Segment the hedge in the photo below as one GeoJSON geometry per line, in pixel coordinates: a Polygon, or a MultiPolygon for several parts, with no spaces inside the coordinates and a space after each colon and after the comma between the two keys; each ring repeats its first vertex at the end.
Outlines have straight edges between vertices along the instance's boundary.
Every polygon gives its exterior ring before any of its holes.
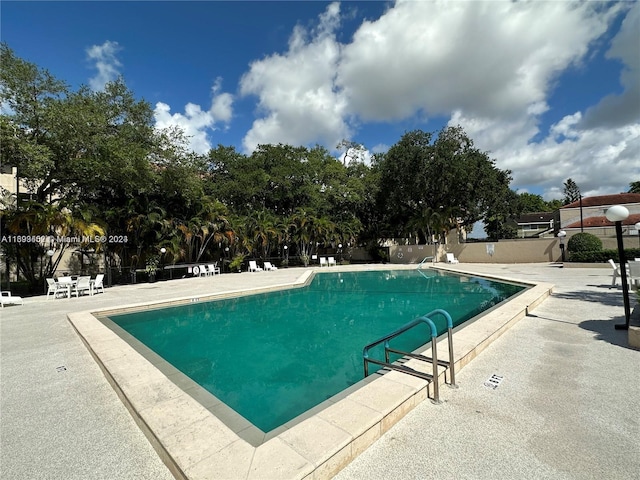
{"type": "MultiPolygon", "coordinates": [[[[617,249],[612,249],[608,250],[589,251],[575,252],[570,252],[569,257],[569,262],[592,263],[601,263],[606,262],[610,259],[613,259],[618,264],[619,257],[617,249]]],[[[624,249],[624,256],[626,261],[634,260],[636,258],[640,258],[640,248],[624,249]]]]}

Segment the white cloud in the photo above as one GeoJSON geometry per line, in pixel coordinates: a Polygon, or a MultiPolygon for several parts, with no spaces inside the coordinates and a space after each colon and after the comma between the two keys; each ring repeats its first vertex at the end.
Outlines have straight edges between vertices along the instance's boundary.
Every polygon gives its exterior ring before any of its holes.
{"type": "Polygon", "coordinates": [[[209,110],[203,110],[198,104],[188,103],[185,107],[184,114],[178,113],[171,114],[171,107],[165,103],[159,102],[155,105],[154,114],[157,129],[179,127],[187,136],[189,148],[193,151],[200,154],[206,154],[212,147],[209,136],[210,132],[218,129],[217,124],[221,122],[227,124],[231,121],[233,114],[233,95],[221,91],[222,78],[217,78],[212,87],[212,101],[209,110]]]}
{"type": "Polygon", "coordinates": [[[319,141],[332,146],[351,134],[346,122],[347,106],[340,92],[335,89],[334,80],[340,55],[340,45],[336,40],[334,32],[339,24],[339,3],[331,3],[320,17],[318,26],[310,32],[300,26],[295,28],[290,38],[288,51],[283,54],[274,54],[251,64],[250,69],[241,79],[239,92],[243,95],[257,95],[260,118],[255,121],[243,141],[246,152],[253,151],[259,144],[286,143],[297,145],[319,141]]]}
{"type": "MultiPolygon", "coordinates": [[[[514,180],[511,187],[519,188],[529,185],[536,185],[543,190],[543,197],[547,199],[562,198],[562,185],[567,178],[571,178],[578,184],[584,196],[616,193],[625,190],[631,181],[640,179],[640,124],[633,124],[612,128],[595,128],[587,130],[580,128],[582,115],[578,112],[562,119],[551,127],[548,136],[539,143],[528,143],[521,138],[516,138],[512,141],[508,138],[509,126],[499,121],[482,123],[474,119],[468,120],[460,116],[454,118],[476,142],[476,146],[484,150],[488,144],[495,147],[490,153],[492,158],[497,159],[498,167],[511,170],[514,180]],[[497,142],[493,132],[507,130],[507,134],[497,142]]],[[[515,131],[527,129],[519,125],[514,125],[515,131]]]]}
{"type": "Polygon", "coordinates": [[[116,56],[121,49],[118,42],[106,41],[101,45],[94,45],[86,49],[87,56],[90,61],[95,62],[95,67],[98,73],[93,77],[89,79],[89,85],[92,90],[97,91],[102,91],[108,82],[116,80],[120,73],[119,69],[122,65],[116,56]]]}
{"type": "Polygon", "coordinates": [[[607,30],[607,14],[593,14],[593,7],[586,3],[564,2],[432,2],[398,1],[394,7],[376,21],[363,23],[354,36],[353,42],[345,47],[338,74],[338,84],[343,87],[352,113],[365,120],[394,120],[407,118],[420,113],[427,116],[445,115],[455,110],[462,110],[467,115],[493,118],[499,116],[513,117],[533,105],[544,106],[551,83],[569,65],[579,62],[588,51],[588,44],[607,30]]]}
{"type": "Polygon", "coordinates": [[[604,125],[617,126],[640,120],[640,55],[638,51],[640,43],[640,2],[635,2],[623,21],[619,32],[612,42],[611,47],[606,54],[607,58],[621,61],[624,66],[620,81],[624,89],[623,93],[618,95],[608,95],[601,100],[598,105],[588,109],[584,118],[583,127],[588,128],[604,125]]]}

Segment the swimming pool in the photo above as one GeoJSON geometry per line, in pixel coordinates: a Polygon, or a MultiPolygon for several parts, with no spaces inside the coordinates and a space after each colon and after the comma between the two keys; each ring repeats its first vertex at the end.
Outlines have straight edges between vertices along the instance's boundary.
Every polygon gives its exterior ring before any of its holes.
{"type": "MultiPolygon", "coordinates": [[[[272,430],[362,379],[362,346],[436,307],[448,310],[457,326],[522,290],[522,286],[474,277],[449,274],[437,271],[387,270],[385,271],[326,273],[317,274],[308,287],[118,315],[109,315],[112,321],[202,386],[264,432],[272,430]]],[[[413,349],[430,339],[425,327],[402,339],[398,347],[413,349]]]]}

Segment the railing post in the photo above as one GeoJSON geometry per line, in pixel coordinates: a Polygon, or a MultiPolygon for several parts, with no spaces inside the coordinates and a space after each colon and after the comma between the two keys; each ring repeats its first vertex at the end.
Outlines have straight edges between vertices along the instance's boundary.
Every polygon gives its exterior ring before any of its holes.
{"type": "Polygon", "coordinates": [[[452,387],[457,388],[455,380],[455,371],[454,358],[452,328],[448,326],[448,341],[449,355],[449,359],[450,379],[452,387]]]}
{"type": "Polygon", "coordinates": [[[440,404],[439,395],[439,385],[438,372],[437,349],[437,336],[432,336],[432,354],[433,360],[432,364],[433,374],[434,397],[433,404],[440,404]]]}

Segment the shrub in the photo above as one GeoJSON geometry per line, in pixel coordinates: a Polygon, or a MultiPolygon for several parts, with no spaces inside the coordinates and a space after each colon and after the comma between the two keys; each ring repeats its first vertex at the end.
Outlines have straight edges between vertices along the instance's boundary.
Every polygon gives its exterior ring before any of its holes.
{"type": "Polygon", "coordinates": [[[234,256],[229,265],[230,271],[235,272],[241,272],[242,265],[246,256],[243,254],[238,254],[234,256]]]}
{"type": "MultiPolygon", "coordinates": [[[[608,259],[612,259],[618,264],[618,251],[614,248],[609,250],[577,252],[572,252],[570,255],[570,262],[591,263],[603,263],[608,261],[608,259]]],[[[625,249],[624,256],[626,261],[632,260],[635,258],[640,258],[640,249],[636,248],[632,249],[625,249]]]]}
{"type": "Polygon", "coordinates": [[[568,240],[567,248],[570,253],[602,251],[602,241],[595,235],[588,233],[581,232],[574,235],[568,240]]]}

